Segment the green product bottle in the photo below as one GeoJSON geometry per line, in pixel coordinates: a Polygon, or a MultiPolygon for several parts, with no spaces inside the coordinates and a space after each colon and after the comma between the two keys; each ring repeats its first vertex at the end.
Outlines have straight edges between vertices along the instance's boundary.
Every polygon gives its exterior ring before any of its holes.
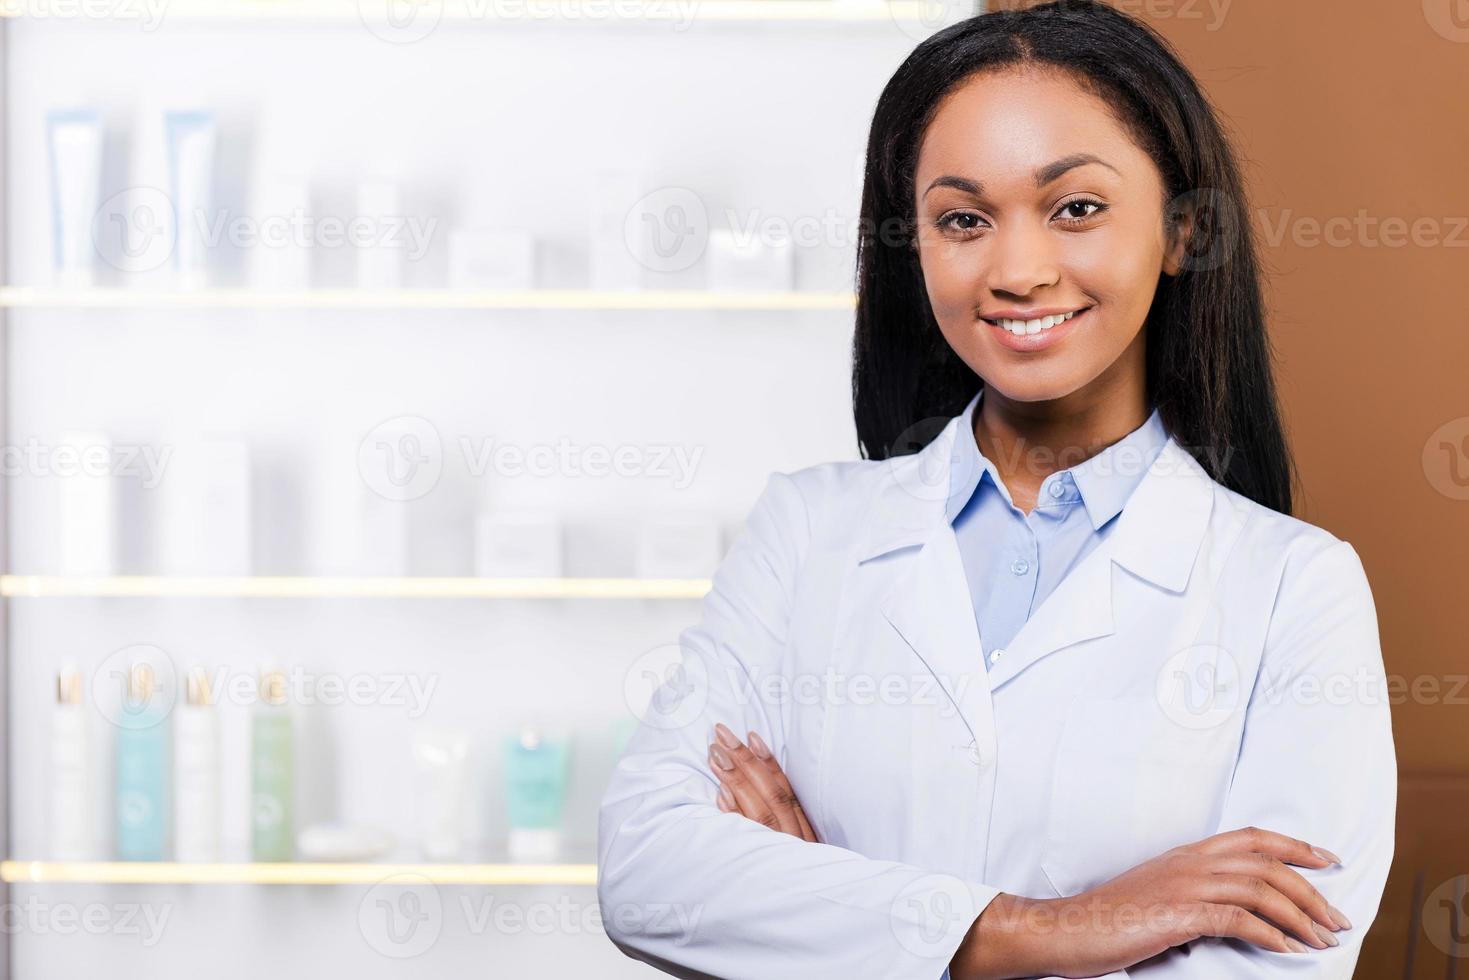
{"type": "Polygon", "coordinates": [[[252,816],[252,858],[261,862],[280,862],[293,860],[293,736],[291,712],[287,703],[285,678],[281,671],[263,671],[260,678],[260,703],[253,713],[251,738],[252,816]]]}

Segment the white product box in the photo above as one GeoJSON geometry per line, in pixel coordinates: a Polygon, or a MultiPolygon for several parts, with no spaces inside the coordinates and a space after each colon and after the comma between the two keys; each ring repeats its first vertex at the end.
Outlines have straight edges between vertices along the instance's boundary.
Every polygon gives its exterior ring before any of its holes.
{"type": "Polygon", "coordinates": [[[554,514],[534,511],[501,511],[481,514],[476,520],[475,535],[475,575],[488,578],[561,577],[564,568],[562,524],[554,514]]]}

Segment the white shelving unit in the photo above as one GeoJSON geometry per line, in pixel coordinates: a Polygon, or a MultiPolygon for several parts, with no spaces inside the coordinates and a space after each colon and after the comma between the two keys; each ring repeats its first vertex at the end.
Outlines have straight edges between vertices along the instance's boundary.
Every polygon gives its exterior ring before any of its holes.
{"type": "MultiPolygon", "coordinates": [[[[867,125],[880,87],[921,36],[975,10],[924,0],[565,0],[558,18],[488,0],[422,0],[412,29],[383,19],[387,0],[169,0],[151,22],[146,3],[62,7],[37,0],[4,7],[5,272],[0,290],[8,446],[55,445],[62,431],[98,427],[131,444],[167,448],[200,431],[234,433],[258,450],[254,574],[164,574],[154,559],[161,501],[138,491],[115,575],[68,575],[51,561],[56,529],[47,474],[21,473],[4,480],[6,553],[0,573],[6,737],[0,902],[80,908],[121,903],[173,913],[160,942],[144,947],[126,932],[0,934],[0,977],[138,975],[180,980],[222,960],[241,975],[399,977],[407,965],[421,975],[658,976],[617,952],[595,926],[595,808],[610,765],[605,724],[629,715],[628,688],[695,618],[709,578],[636,578],[619,522],[683,511],[739,521],[771,473],[857,454],[849,405],[853,238],[867,125]],[[507,227],[563,243],[583,235],[590,172],[609,164],[642,173],[653,186],[697,189],[713,224],[821,227],[817,242],[797,247],[796,288],[769,292],[712,291],[694,275],[650,275],[643,289],[611,290],[562,285],[526,290],[448,289],[441,244],[395,288],[359,288],[329,254],[309,289],[252,288],[245,263],[227,249],[208,287],[186,291],[104,267],[94,288],[62,289],[50,282],[44,115],[49,108],[95,104],[108,122],[107,192],[123,189],[145,136],[136,121],[176,102],[217,110],[220,206],[243,208],[258,158],[299,162],[329,210],[346,208],[339,190],[361,176],[388,171],[404,190],[406,206],[458,227],[507,227]],[[94,669],[121,647],[153,643],[177,660],[248,671],[265,659],[328,674],[432,681],[424,715],[379,703],[318,710],[300,746],[336,766],[303,793],[299,812],[383,825],[410,849],[416,820],[408,737],[426,723],[467,729],[474,738],[484,843],[465,864],[394,859],[361,863],[244,863],[232,849],[220,863],[61,861],[46,853],[45,740],[56,669],[66,663],[94,669]],[[365,432],[400,415],[430,418],[442,436],[443,478],[409,510],[415,548],[401,574],[319,574],[293,562],[314,526],[301,478],[326,452],[354,458],[365,432]],[[524,717],[561,719],[576,737],[563,862],[537,865],[501,862],[495,740],[524,717]],[[479,578],[465,544],[472,517],[483,505],[547,508],[572,517],[583,548],[559,578],[479,578]],[[686,448],[695,465],[680,475],[508,477],[468,466],[479,442],[543,448],[569,437],[578,447],[686,448]],[[432,943],[403,952],[370,925],[385,880],[422,881],[438,903],[432,943]],[[570,902],[578,924],[545,934],[487,926],[470,904],[489,899],[534,911],[570,902]]],[[[243,709],[224,716],[227,785],[238,785],[243,709]]],[[[240,794],[225,793],[228,844],[248,822],[240,794]]]]}

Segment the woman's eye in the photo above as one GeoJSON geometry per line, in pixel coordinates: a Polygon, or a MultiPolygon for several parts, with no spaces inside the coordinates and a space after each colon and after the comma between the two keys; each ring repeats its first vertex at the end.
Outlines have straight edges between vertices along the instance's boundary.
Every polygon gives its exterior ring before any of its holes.
{"type": "Polygon", "coordinates": [[[1106,205],[1094,200],[1086,199],[1079,199],[1068,202],[1062,206],[1058,214],[1065,218],[1065,223],[1075,224],[1083,222],[1107,209],[1106,205]],[[1096,210],[1086,213],[1085,208],[1095,208],[1096,210]]]}
{"type": "Polygon", "coordinates": [[[979,225],[981,220],[978,215],[970,212],[950,212],[940,217],[937,223],[941,229],[963,232],[969,232],[975,230],[979,225]]]}

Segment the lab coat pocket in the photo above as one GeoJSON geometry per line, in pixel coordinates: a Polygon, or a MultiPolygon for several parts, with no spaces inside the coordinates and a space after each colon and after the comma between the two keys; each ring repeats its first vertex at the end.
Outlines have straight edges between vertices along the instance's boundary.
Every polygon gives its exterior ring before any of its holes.
{"type": "Polygon", "coordinates": [[[1235,714],[1200,717],[1167,711],[1152,694],[1117,697],[1083,696],[1072,706],[1059,739],[1054,765],[1041,868],[1060,897],[1078,894],[1177,845],[1199,840],[1216,832],[1238,752],[1239,728],[1235,714]]]}

